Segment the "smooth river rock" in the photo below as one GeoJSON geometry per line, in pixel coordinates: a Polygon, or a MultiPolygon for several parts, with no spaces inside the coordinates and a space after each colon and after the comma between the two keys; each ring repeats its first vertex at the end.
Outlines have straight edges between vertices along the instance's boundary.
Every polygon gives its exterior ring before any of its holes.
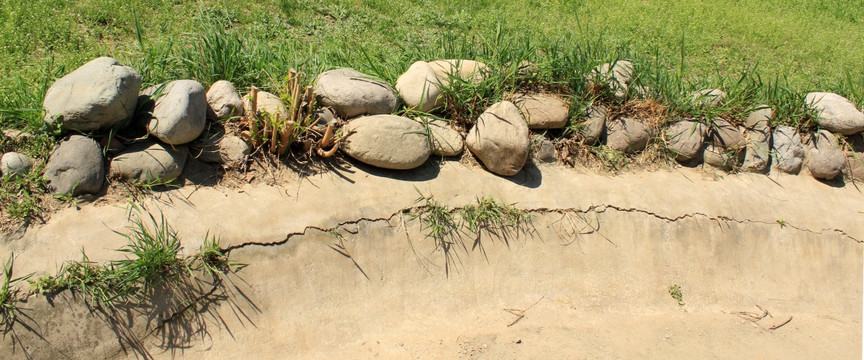
{"type": "Polygon", "coordinates": [[[87,193],[98,193],[102,187],[105,177],[105,167],[102,150],[95,140],[79,135],[71,135],[68,140],[61,142],[51,155],[44,170],[44,174],[48,182],[48,189],[54,194],[66,194],[77,195],[87,193]]]}
{"type": "Polygon", "coordinates": [[[425,127],[419,122],[404,117],[393,115],[371,115],[357,118],[348,122],[342,129],[345,138],[340,146],[341,150],[353,158],[367,164],[387,169],[406,170],[418,167],[426,161],[431,153],[430,143],[425,127]]]}
{"type": "Polygon", "coordinates": [[[361,115],[389,114],[396,110],[398,103],[398,97],[395,90],[383,81],[377,80],[370,76],[349,68],[341,68],[324,72],[318,76],[314,90],[320,105],[331,107],[343,118],[349,119],[361,115]]]}
{"type": "Polygon", "coordinates": [[[837,94],[821,92],[816,92],[812,93],[808,93],[805,98],[805,103],[818,113],[817,121],[821,127],[830,131],[846,135],[852,135],[858,133],[864,132],[864,114],[849,100],[837,94]]]}
{"type": "Polygon", "coordinates": [[[529,153],[530,146],[529,129],[527,124],[518,109],[512,102],[504,101],[491,106],[480,115],[475,126],[471,128],[466,138],[466,144],[468,148],[483,164],[490,171],[501,176],[511,176],[517,174],[526,163],[529,153]]]}
{"type": "Polygon", "coordinates": [[[161,96],[157,97],[148,126],[149,133],[167,144],[174,145],[184,144],[195,140],[202,132],[206,124],[206,114],[208,106],[205,88],[195,80],[177,80],[166,84],[161,90],[161,96]]]}

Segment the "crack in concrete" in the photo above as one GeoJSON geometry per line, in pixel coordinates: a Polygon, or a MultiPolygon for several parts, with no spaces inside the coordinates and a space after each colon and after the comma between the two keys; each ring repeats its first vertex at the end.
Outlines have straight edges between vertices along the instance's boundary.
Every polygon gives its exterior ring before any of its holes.
{"type": "MultiPolygon", "coordinates": [[[[824,228],[820,230],[815,230],[786,223],[781,220],[773,221],[746,219],[737,219],[732,217],[721,215],[714,216],[699,212],[687,213],[673,217],[667,216],[648,210],[630,207],[623,207],[609,204],[590,205],[587,209],[567,208],[533,208],[521,210],[531,213],[603,213],[610,209],[621,212],[638,213],[650,216],[668,222],[674,222],[691,218],[701,218],[712,221],[732,222],[742,224],[776,225],[800,231],[823,236],[826,232],[833,232],[859,243],[864,243],[864,240],[856,238],[844,230],[837,228],[824,228]]],[[[386,217],[371,218],[363,217],[341,222],[332,227],[323,227],[311,225],[305,227],[302,231],[288,233],[283,240],[274,242],[247,242],[227,247],[223,250],[227,252],[251,246],[278,246],[286,243],[296,236],[301,236],[312,230],[323,232],[334,232],[346,225],[354,225],[364,222],[390,222],[395,217],[412,211],[418,207],[402,208],[386,217]]],[[[462,207],[449,209],[453,211],[462,209],[462,207]]]]}

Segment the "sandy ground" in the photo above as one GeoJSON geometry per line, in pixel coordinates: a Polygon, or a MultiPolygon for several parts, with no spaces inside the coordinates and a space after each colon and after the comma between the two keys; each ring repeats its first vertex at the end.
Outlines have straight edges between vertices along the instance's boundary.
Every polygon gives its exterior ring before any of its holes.
{"type": "MultiPolygon", "coordinates": [[[[197,311],[174,317],[170,309],[144,320],[128,315],[136,347],[119,349],[116,327],[107,326],[76,300],[62,296],[50,304],[34,296],[29,302],[35,331],[16,330],[20,343],[12,356],[42,358],[244,358],[488,358],[588,358],[861,358],[862,318],[862,255],[864,196],[852,185],[823,184],[807,176],[709,175],[695,168],[607,176],[554,166],[529,169],[512,178],[500,178],[481,170],[450,162],[403,174],[358,166],[339,175],[333,173],[302,179],[289,179],[277,186],[245,186],[238,189],[188,187],[160,194],[145,205],[153,212],[162,212],[183,237],[185,249],[196,250],[206,232],[219,236],[235,261],[248,264],[215,293],[222,295],[197,311]],[[414,205],[420,191],[454,208],[473,202],[477,196],[491,196],[534,212],[530,228],[496,235],[459,233],[454,239],[464,246],[445,254],[426,237],[419,221],[398,214],[414,205]],[[682,287],[684,305],[679,305],[667,292],[673,284],[682,287]],[[738,313],[764,314],[758,322],[738,313]]],[[[82,247],[96,261],[116,259],[124,240],[112,232],[129,224],[125,203],[99,203],[56,212],[48,223],[2,242],[2,252],[15,251],[17,273],[53,272],[66,260],[79,260],[82,247]]],[[[14,348],[7,336],[0,351],[14,348]]]]}

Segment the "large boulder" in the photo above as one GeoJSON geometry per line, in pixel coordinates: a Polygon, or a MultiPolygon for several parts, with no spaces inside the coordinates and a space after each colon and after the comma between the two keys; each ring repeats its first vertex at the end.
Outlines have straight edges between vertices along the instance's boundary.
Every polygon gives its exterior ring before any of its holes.
{"type": "Polygon", "coordinates": [[[431,154],[430,142],[425,127],[419,122],[404,117],[393,115],[371,115],[357,118],[348,122],[342,129],[345,137],[340,146],[341,150],[353,158],[367,164],[388,169],[404,170],[416,168],[423,164],[431,154]]]}
{"type": "Polygon", "coordinates": [[[838,147],[836,137],[830,132],[826,130],[821,130],[812,136],[808,142],[809,154],[807,166],[813,176],[818,179],[831,180],[840,174],[845,163],[846,157],[842,150],[838,147]]]}
{"type": "Polygon", "coordinates": [[[138,95],[141,85],[141,77],[134,69],[122,65],[111,57],[100,57],[87,63],[55,82],[46,93],[43,104],[45,111],[45,121],[49,123],[60,121],[65,129],[81,131],[89,131],[102,128],[119,127],[125,124],[134,115],[138,95]]]}
{"type": "Polygon", "coordinates": [[[569,112],[569,104],[558,96],[551,94],[539,93],[541,94],[515,94],[513,102],[522,113],[530,129],[558,129],[563,128],[567,124],[569,112]]]}
{"type": "Polygon", "coordinates": [[[23,154],[15,152],[10,152],[3,155],[0,159],[0,173],[4,176],[20,176],[25,175],[32,169],[34,162],[31,158],[23,154]]]}
{"type": "Polygon", "coordinates": [[[625,117],[609,121],[606,123],[607,131],[606,146],[615,150],[632,153],[644,150],[647,146],[651,138],[649,129],[640,121],[636,119],[628,117],[625,117]]]}
{"type": "Polygon", "coordinates": [[[443,156],[456,156],[462,153],[464,149],[464,141],[459,132],[451,128],[449,124],[445,121],[426,117],[416,119],[428,127],[431,138],[432,148],[432,154],[443,156]]]}
{"type": "Polygon", "coordinates": [[[864,132],[864,114],[849,100],[837,94],[821,92],[815,92],[813,93],[808,93],[805,98],[805,103],[818,113],[817,121],[822,128],[845,135],[852,135],[858,133],[864,132]]]}
{"type": "Polygon", "coordinates": [[[527,161],[530,147],[529,129],[526,122],[515,105],[507,100],[492,105],[481,114],[475,126],[471,128],[466,138],[466,144],[468,148],[485,166],[490,171],[501,176],[511,176],[517,174],[527,161]]]}
{"type": "Polygon", "coordinates": [[[395,87],[398,92],[407,106],[424,112],[428,112],[442,103],[441,90],[439,86],[435,71],[428,63],[421,61],[417,61],[402,75],[398,79],[395,87]]]}
{"type": "Polygon", "coordinates": [[[230,81],[220,80],[211,85],[206,94],[208,106],[207,113],[208,117],[215,120],[226,120],[232,117],[244,116],[244,106],[243,101],[233,84],[230,81]]]}
{"type": "Polygon", "coordinates": [[[607,108],[601,105],[592,105],[588,106],[583,114],[580,131],[585,140],[585,144],[589,145],[593,145],[599,142],[603,135],[606,125],[608,111],[607,108]]]}
{"type": "Polygon", "coordinates": [[[370,76],[348,68],[341,68],[321,73],[317,78],[314,90],[320,105],[331,107],[343,118],[351,118],[361,115],[389,114],[396,110],[398,103],[398,98],[396,92],[389,85],[382,81],[374,79],[370,76]]]}
{"type": "Polygon", "coordinates": [[[235,167],[243,163],[251,151],[250,145],[238,136],[229,134],[217,133],[194,142],[191,147],[191,156],[203,162],[223,164],[229,167],[235,167]]]}
{"type": "MultiPolygon", "coordinates": [[[[265,113],[274,116],[278,115],[280,119],[287,119],[289,115],[288,110],[279,96],[265,91],[257,91],[256,108],[257,112],[263,114],[265,113]]],[[[243,97],[243,103],[244,109],[251,111],[251,97],[249,93],[243,97]]]]}
{"type": "Polygon", "coordinates": [[[745,170],[752,172],[764,172],[770,162],[770,138],[771,134],[770,121],[773,115],[773,110],[766,106],[759,106],[757,111],[752,112],[744,122],[744,126],[747,130],[746,137],[747,146],[746,146],[744,162],[742,166],[745,170]]]}
{"type": "Polygon", "coordinates": [[[447,59],[432,61],[428,63],[432,68],[441,84],[449,86],[451,78],[458,78],[470,83],[477,84],[488,78],[490,71],[487,65],[479,61],[460,59],[447,59]]]}
{"type": "Polygon", "coordinates": [[[151,118],[148,124],[148,132],[166,144],[175,145],[185,144],[194,140],[204,131],[206,123],[206,114],[208,107],[205,89],[201,84],[193,80],[176,80],[165,85],[160,89],[161,94],[157,94],[151,118]]]}
{"type": "Polygon", "coordinates": [[[613,93],[616,98],[621,99],[626,98],[628,91],[630,82],[634,75],[634,67],[631,62],[622,60],[603,64],[593,69],[591,75],[592,80],[600,83],[606,86],[613,93]]]}
{"type": "Polygon", "coordinates": [[[132,145],[112,159],[110,166],[110,173],[112,177],[138,183],[167,183],[175,179],[181,174],[187,158],[188,153],[185,148],[172,148],[157,142],[147,141],[132,145]]]}
{"type": "Polygon", "coordinates": [[[716,107],[722,105],[725,101],[728,96],[725,92],[719,89],[704,89],[694,92],[691,96],[691,103],[696,106],[709,107],[716,107]]]}
{"type": "Polygon", "coordinates": [[[666,137],[669,148],[675,152],[677,161],[685,162],[697,157],[702,150],[707,130],[707,126],[700,122],[693,120],[684,120],[672,124],[667,130],[666,137]]]}
{"type": "Polygon", "coordinates": [[[103,186],[105,175],[105,166],[102,152],[96,141],[82,135],[73,135],[67,140],[62,142],[52,153],[44,169],[44,175],[48,182],[47,188],[54,194],[68,194],[73,196],[86,193],[97,193],[103,186]]]}
{"type": "Polygon", "coordinates": [[[799,134],[794,127],[780,125],[774,131],[772,137],[773,141],[772,148],[773,155],[777,168],[784,172],[792,174],[797,174],[800,170],[804,161],[805,150],[799,134]]]}

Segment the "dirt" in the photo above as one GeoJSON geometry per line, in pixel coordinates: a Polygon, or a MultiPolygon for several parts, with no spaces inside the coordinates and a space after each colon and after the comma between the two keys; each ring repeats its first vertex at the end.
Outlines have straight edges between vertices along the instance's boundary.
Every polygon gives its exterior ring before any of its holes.
{"type": "MultiPolygon", "coordinates": [[[[531,167],[511,178],[497,177],[476,167],[448,161],[408,172],[390,172],[356,164],[306,178],[274,177],[273,183],[237,184],[233,186],[190,186],[157,193],[142,203],[153,213],[162,213],[181,234],[186,253],[195,251],[207,233],[218,235],[234,261],[247,264],[192,309],[178,315],[181,304],[165,304],[108,321],[67,292],[49,301],[37,294],[27,300],[30,329],[16,328],[17,343],[5,336],[0,349],[14,358],[160,358],[239,358],[253,354],[257,358],[455,358],[470,359],[565,358],[860,358],[862,333],[862,256],[864,197],[852,184],[826,184],[805,176],[739,174],[722,176],[685,167],[667,171],[639,171],[613,176],[558,166],[531,167]],[[446,254],[425,236],[420,222],[404,213],[416,204],[420,192],[456,209],[489,195],[533,214],[529,227],[504,232],[458,233],[460,246],[446,254]],[[673,285],[681,287],[683,306],[669,294],[673,285]]],[[[128,226],[128,205],[120,199],[80,205],[55,212],[50,220],[0,244],[2,254],[15,250],[17,274],[55,272],[64,261],[79,260],[83,248],[94,262],[117,259],[124,239],[112,232],[128,226]]]]}

